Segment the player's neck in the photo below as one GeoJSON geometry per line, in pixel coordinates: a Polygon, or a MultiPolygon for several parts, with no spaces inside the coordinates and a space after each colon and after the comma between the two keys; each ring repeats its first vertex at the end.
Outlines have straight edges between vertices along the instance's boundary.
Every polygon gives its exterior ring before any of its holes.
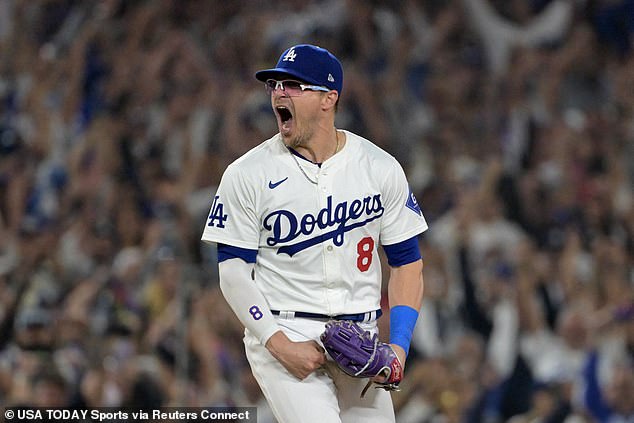
{"type": "Polygon", "coordinates": [[[294,150],[305,158],[314,163],[318,164],[322,163],[339,152],[345,143],[345,135],[336,130],[333,126],[333,130],[328,135],[315,140],[308,144],[295,147],[294,150]]]}

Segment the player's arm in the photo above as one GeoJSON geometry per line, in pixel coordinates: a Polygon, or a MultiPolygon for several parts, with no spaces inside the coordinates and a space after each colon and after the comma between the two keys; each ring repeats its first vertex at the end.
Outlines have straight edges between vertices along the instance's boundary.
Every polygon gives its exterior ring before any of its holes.
{"type": "Polygon", "coordinates": [[[280,329],[270,311],[265,298],[255,284],[252,278],[252,272],[256,257],[258,251],[234,247],[218,243],[218,252],[220,287],[223,294],[228,303],[240,321],[261,343],[265,344],[272,335],[280,329]]]}
{"type": "Polygon", "coordinates": [[[240,166],[231,164],[226,170],[212,203],[208,220],[202,235],[202,241],[218,243],[220,286],[226,300],[242,324],[252,333],[291,374],[301,379],[307,376],[325,361],[325,356],[316,342],[291,342],[281,330],[269,309],[268,303],[252,278],[253,265],[256,261],[260,227],[260,221],[256,206],[258,193],[257,182],[249,179],[251,173],[241,171],[240,166]]]}
{"type": "Polygon", "coordinates": [[[382,220],[381,235],[381,241],[391,270],[388,288],[388,296],[390,307],[390,342],[404,365],[422,301],[424,286],[422,274],[423,265],[418,240],[418,236],[428,228],[422,212],[414,195],[410,189],[404,171],[395,159],[386,171],[386,177],[382,179],[385,198],[385,213],[382,220]]]}
{"type": "Polygon", "coordinates": [[[400,243],[384,246],[390,268],[390,273],[388,289],[388,296],[390,307],[390,343],[404,366],[413,332],[422,302],[424,288],[424,284],[422,272],[423,264],[416,236],[400,243]]]}
{"type": "Polygon", "coordinates": [[[257,251],[228,246],[220,243],[218,249],[220,285],[221,290],[226,300],[240,321],[271,353],[289,372],[299,379],[303,379],[315,370],[325,362],[325,355],[323,350],[315,341],[293,342],[282,332],[269,309],[266,299],[257,287],[252,278],[253,265],[256,259],[257,251]]]}
{"type": "Polygon", "coordinates": [[[279,329],[277,324],[270,311],[266,300],[254,282],[252,274],[258,251],[259,229],[259,217],[256,211],[257,191],[253,189],[255,182],[249,178],[250,173],[242,171],[239,165],[232,164],[227,169],[214,196],[208,219],[203,231],[202,240],[217,244],[220,283],[220,287],[226,300],[242,324],[263,344],[279,329]]]}

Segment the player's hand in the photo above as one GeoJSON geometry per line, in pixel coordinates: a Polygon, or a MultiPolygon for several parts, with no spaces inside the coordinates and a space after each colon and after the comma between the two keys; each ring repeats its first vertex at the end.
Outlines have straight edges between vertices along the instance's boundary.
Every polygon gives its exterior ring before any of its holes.
{"type": "MultiPolygon", "coordinates": [[[[390,344],[390,345],[395,353],[403,369],[404,369],[405,366],[406,354],[403,348],[400,346],[396,344],[390,344]]],[[[386,381],[386,377],[383,375],[379,375],[375,377],[372,380],[377,383],[383,383],[386,381]]]]}
{"type": "Polygon", "coordinates": [[[277,360],[294,376],[301,380],[307,377],[326,362],[325,350],[315,341],[292,342],[282,331],[278,331],[267,340],[266,347],[277,360]]]}
{"type": "Polygon", "coordinates": [[[390,344],[390,345],[396,354],[403,368],[405,367],[406,353],[404,349],[399,345],[395,344],[390,344]]]}

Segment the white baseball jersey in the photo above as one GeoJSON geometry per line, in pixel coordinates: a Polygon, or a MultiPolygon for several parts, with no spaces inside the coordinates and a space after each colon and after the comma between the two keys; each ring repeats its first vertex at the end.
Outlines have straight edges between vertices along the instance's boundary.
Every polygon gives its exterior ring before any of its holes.
{"type": "Polygon", "coordinates": [[[299,311],[333,315],[368,312],[380,308],[382,274],[377,246],[399,243],[425,231],[427,224],[414,196],[410,191],[402,168],[396,159],[369,141],[348,131],[344,131],[347,142],[341,151],[324,162],[320,167],[290,152],[278,134],[249,151],[227,168],[213,200],[209,216],[201,240],[258,251],[255,267],[255,282],[273,310],[299,311]]]}

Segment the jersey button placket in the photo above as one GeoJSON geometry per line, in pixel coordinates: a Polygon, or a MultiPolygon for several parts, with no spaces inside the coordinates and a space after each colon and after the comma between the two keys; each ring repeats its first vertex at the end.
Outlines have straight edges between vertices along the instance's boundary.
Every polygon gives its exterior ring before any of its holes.
{"type": "Polygon", "coordinates": [[[326,287],[329,288],[329,294],[332,295],[334,294],[330,291],[335,285],[335,279],[338,274],[338,267],[337,256],[335,253],[335,247],[328,244],[324,246],[324,258],[326,282],[326,287]]]}
{"type": "MultiPolygon", "coordinates": [[[[337,282],[340,272],[339,264],[337,256],[337,250],[333,244],[333,240],[327,240],[323,246],[323,254],[325,270],[325,283],[327,300],[332,308],[337,309],[338,305],[341,300],[336,290],[337,282]]],[[[319,187],[322,207],[327,207],[328,197],[332,195],[332,180],[323,169],[319,176],[319,187]]],[[[330,231],[335,228],[327,228],[325,232],[330,231]]],[[[336,204],[332,204],[333,210],[336,204]]]]}
{"type": "Polygon", "coordinates": [[[327,193],[329,190],[329,178],[327,177],[327,173],[322,170],[324,169],[320,169],[317,174],[318,187],[321,192],[327,193]]]}

